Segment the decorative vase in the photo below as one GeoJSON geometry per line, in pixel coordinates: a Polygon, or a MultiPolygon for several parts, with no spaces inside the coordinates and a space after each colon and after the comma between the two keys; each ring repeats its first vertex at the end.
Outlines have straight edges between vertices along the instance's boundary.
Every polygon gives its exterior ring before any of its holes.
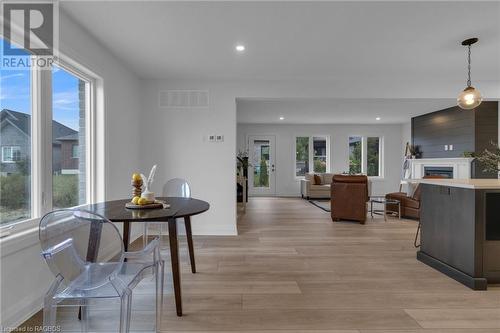
{"type": "Polygon", "coordinates": [[[133,197],[140,196],[141,196],[142,190],[143,181],[141,180],[137,180],[139,181],[132,180],[131,185],[133,186],[133,190],[132,195],[133,197]]]}

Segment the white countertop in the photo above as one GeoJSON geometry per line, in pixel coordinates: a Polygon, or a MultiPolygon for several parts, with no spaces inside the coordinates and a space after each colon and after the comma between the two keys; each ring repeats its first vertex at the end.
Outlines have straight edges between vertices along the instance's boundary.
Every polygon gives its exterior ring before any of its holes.
{"type": "Polygon", "coordinates": [[[428,184],[444,186],[465,188],[474,189],[500,189],[500,179],[414,179],[413,181],[421,183],[428,184]]]}

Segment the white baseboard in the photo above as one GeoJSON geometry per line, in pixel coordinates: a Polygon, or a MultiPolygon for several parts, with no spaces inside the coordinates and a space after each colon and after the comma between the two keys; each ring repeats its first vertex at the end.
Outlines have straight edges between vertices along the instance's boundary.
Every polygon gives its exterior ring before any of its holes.
{"type": "Polygon", "coordinates": [[[12,305],[7,309],[3,315],[2,322],[0,325],[0,331],[3,332],[4,331],[9,332],[9,329],[13,329],[17,327],[34,315],[43,308],[43,295],[38,297],[27,299],[22,300],[12,305]]]}

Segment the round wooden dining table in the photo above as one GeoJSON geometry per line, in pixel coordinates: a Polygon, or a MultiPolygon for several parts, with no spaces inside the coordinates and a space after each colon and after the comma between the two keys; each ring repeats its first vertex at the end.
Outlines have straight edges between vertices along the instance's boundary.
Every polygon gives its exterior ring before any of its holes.
{"type": "MultiPolygon", "coordinates": [[[[209,209],[210,205],[206,202],[198,199],[177,197],[163,197],[157,199],[165,202],[168,206],[167,208],[145,209],[129,209],[124,206],[131,200],[116,200],[86,205],[78,208],[90,211],[103,216],[113,222],[119,222],[123,223],[123,240],[125,252],[128,250],[130,239],[130,223],[159,222],[168,223],[169,240],[176,310],[178,316],[182,316],[182,304],[179,262],[177,230],[177,219],[183,218],[185,223],[187,240],[192,272],[196,272],[190,217],[202,213],[209,209]]],[[[97,256],[96,252],[99,246],[89,246],[87,257],[87,261],[93,261],[97,256]]],[[[97,224],[94,232],[99,233],[97,224]]],[[[90,239],[99,239],[99,236],[90,239]]]]}

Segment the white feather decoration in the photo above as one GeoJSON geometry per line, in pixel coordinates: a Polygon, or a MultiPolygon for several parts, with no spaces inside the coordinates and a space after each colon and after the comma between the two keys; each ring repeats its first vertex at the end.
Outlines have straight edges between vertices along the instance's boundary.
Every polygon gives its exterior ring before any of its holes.
{"type": "MultiPolygon", "coordinates": [[[[156,163],[155,165],[154,164],[147,179],[146,186],[146,190],[149,191],[153,182],[157,167],[156,163]]],[[[141,176],[142,178],[142,175],[141,176]]]]}

